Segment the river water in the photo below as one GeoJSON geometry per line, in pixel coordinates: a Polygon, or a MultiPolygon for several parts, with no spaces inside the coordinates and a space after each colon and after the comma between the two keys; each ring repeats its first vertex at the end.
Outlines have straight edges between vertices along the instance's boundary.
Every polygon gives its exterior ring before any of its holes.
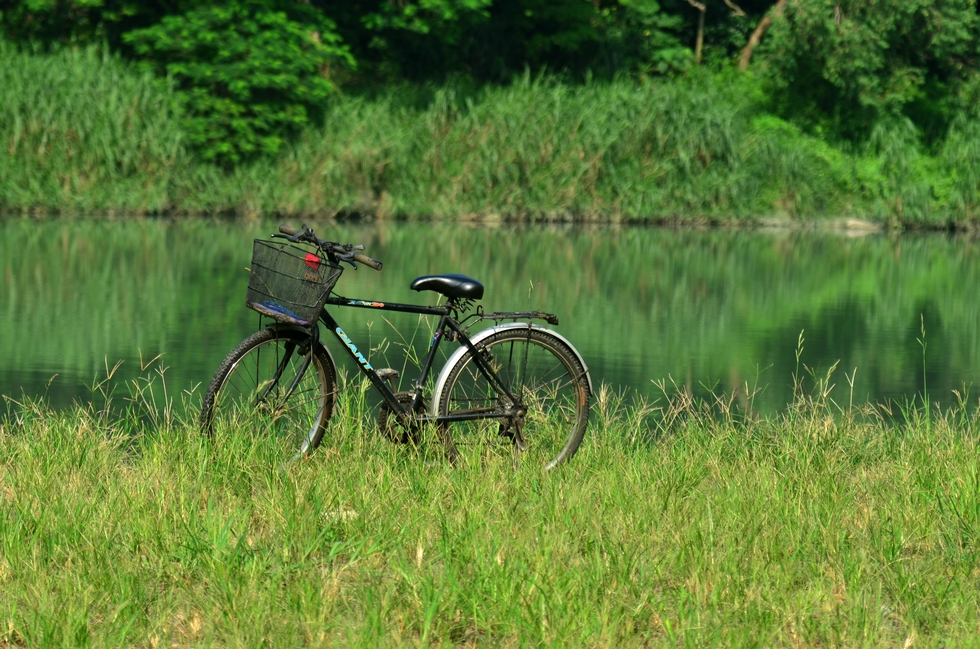
{"type": "MultiPolygon", "coordinates": [[[[365,244],[367,253],[385,262],[384,271],[346,270],[336,289],[347,297],[400,302],[430,303],[435,295],[414,293],[407,288],[416,275],[464,272],[486,284],[485,310],[542,309],[559,315],[558,331],[580,349],[592,372],[594,384],[653,401],[663,394],[658,384],[700,395],[738,393],[744,405],[766,414],[782,410],[793,398],[794,376],[808,388],[831,369],[832,398],[839,403],[902,402],[927,394],[934,403],[953,405],[956,391],[965,395],[980,373],[980,304],[975,296],[980,267],[980,247],[974,239],[934,235],[847,235],[842,233],[780,230],[671,230],[635,227],[520,226],[384,222],[311,222],[320,236],[365,244]],[[744,398],[746,385],[755,395],[749,405],[744,398]]],[[[99,400],[106,389],[124,400],[144,376],[165,387],[169,398],[194,405],[223,355],[259,324],[258,316],[243,306],[252,239],[275,232],[275,224],[200,220],[0,220],[0,314],[0,393],[21,401],[26,396],[46,399],[54,408],[99,400]],[[95,389],[120,360],[112,380],[95,389]]],[[[402,368],[402,351],[423,352],[430,334],[417,317],[383,319],[377,312],[347,309],[334,314],[361,349],[371,349],[372,363],[402,368]]],[[[334,358],[352,375],[353,367],[334,345],[334,358]]]]}

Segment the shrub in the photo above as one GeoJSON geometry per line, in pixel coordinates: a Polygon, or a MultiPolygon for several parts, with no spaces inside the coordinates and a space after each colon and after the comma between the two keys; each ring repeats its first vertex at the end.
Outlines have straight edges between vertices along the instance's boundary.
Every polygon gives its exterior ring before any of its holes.
{"type": "Polygon", "coordinates": [[[155,26],[127,33],[124,38],[140,54],[155,62],[160,69],[171,75],[185,95],[187,115],[185,126],[189,143],[206,159],[228,166],[258,153],[276,153],[281,146],[285,136],[310,120],[311,114],[319,111],[336,87],[329,79],[330,63],[351,60],[328,21],[312,14],[292,16],[285,11],[276,10],[275,3],[248,0],[224,5],[203,7],[181,15],[168,16],[155,26]]]}

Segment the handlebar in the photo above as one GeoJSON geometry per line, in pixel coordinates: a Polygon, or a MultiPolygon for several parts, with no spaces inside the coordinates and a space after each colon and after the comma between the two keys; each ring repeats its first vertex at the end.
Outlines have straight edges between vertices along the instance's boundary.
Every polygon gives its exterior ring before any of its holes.
{"type": "Polygon", "coordinates": [[[299,229],[283,224],[279,226],[279,232],[292,242],[305,242],[315,245],[323,251],[332,259],[349,263],[356,268],[356,262],[380,271],[383,266],[382,262],[355,251],[364,249],[364,245],[342,244],[317,238],[310,227],[304,226],[299,229]]]}
{"type": "Polygon", "coordinates": [[[353,255],[354,260],[374,269],[379,271],[383,268],[383,264],[381,261],[371,258],[359,253],[353,255]]]}

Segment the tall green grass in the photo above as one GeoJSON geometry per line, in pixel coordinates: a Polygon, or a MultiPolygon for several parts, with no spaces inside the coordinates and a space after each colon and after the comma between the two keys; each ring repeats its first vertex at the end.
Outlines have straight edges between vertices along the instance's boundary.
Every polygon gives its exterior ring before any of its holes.
{"type": "Polygon", "coordinates": [[[47,55],[18,52],[11,44],[0,42],[0,152],[0,209],[7,211],[33,211],[141,213],[165,210],[171,202],[168,183],[176,168],[187,161],[181,142],[178,103],[171,88],[148,73],[141,74],[114,57],[103,55],[93,48],[62,51],[47,55]]]}
{"type": "Polygon", "coordinates": [[[923,646],[969,646],[976,637],[980,600],[977,570],[980,494],[976,410],[907,408],[896,419],[836,404],[821,390],[801,393],[789,413],[770,419],[736,417],[724,404],[674,398],[656,418],[641,404],[625,404],[603,388],[596,397],[593,426],[574,461],[551,475],[507,463],[451,468],[433,452],[389,445],[373,433],[357,392],[343,403],[323,447],[309,459],[282,469],[275,445],[240,430],[209,444],[190,423],[144,403],[139,416],[115,415],[94,406],[56,414],[38,403],[9,404],[0,429],[0,640],[5,646],[258,646],[923,646]]]}
{"type": "Polygon", "coordinates": [[[171,86],[92,48],[34,55],[0,42],[0,141],[8,153],[0,159],[0,210],[146,214],[331,215],[355,213],[382,216],[680,222],[754,222],[771,218],[809,220],[854,215],[903,226],[945,227],[970,224],[976,217],[980,161],[976,154],[976,120],[964,114],[934,151],[926,151],[910,123],[881,124],[864,145],[835,145],[767,113],[757,82],[747,75],[699,75],[640,83],[626,79],[573,86],[556,78],[525,75],[508,86],[463,90],[450,83],[439,89],[395,87],[371,96],[344,95],[330,100],[323,125],[310,126],[276,157],[263,157],[230,171],[198,161],[183,146],[178,97],[171,86]]]}

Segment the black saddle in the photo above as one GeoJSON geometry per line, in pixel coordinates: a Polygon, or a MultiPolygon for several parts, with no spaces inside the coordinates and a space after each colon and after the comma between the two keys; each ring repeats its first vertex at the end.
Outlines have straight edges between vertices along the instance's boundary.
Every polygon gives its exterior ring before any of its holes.
{"type": "Polygon", "coordinates": [[[481,299],[484,293],[484,286],[478,281],[467,276],[459,274],[446,274],[425,276],[417,278],[411,283],[410,288],[417,291],[430,290],[435,291],[449,298],[481,299]]]}

